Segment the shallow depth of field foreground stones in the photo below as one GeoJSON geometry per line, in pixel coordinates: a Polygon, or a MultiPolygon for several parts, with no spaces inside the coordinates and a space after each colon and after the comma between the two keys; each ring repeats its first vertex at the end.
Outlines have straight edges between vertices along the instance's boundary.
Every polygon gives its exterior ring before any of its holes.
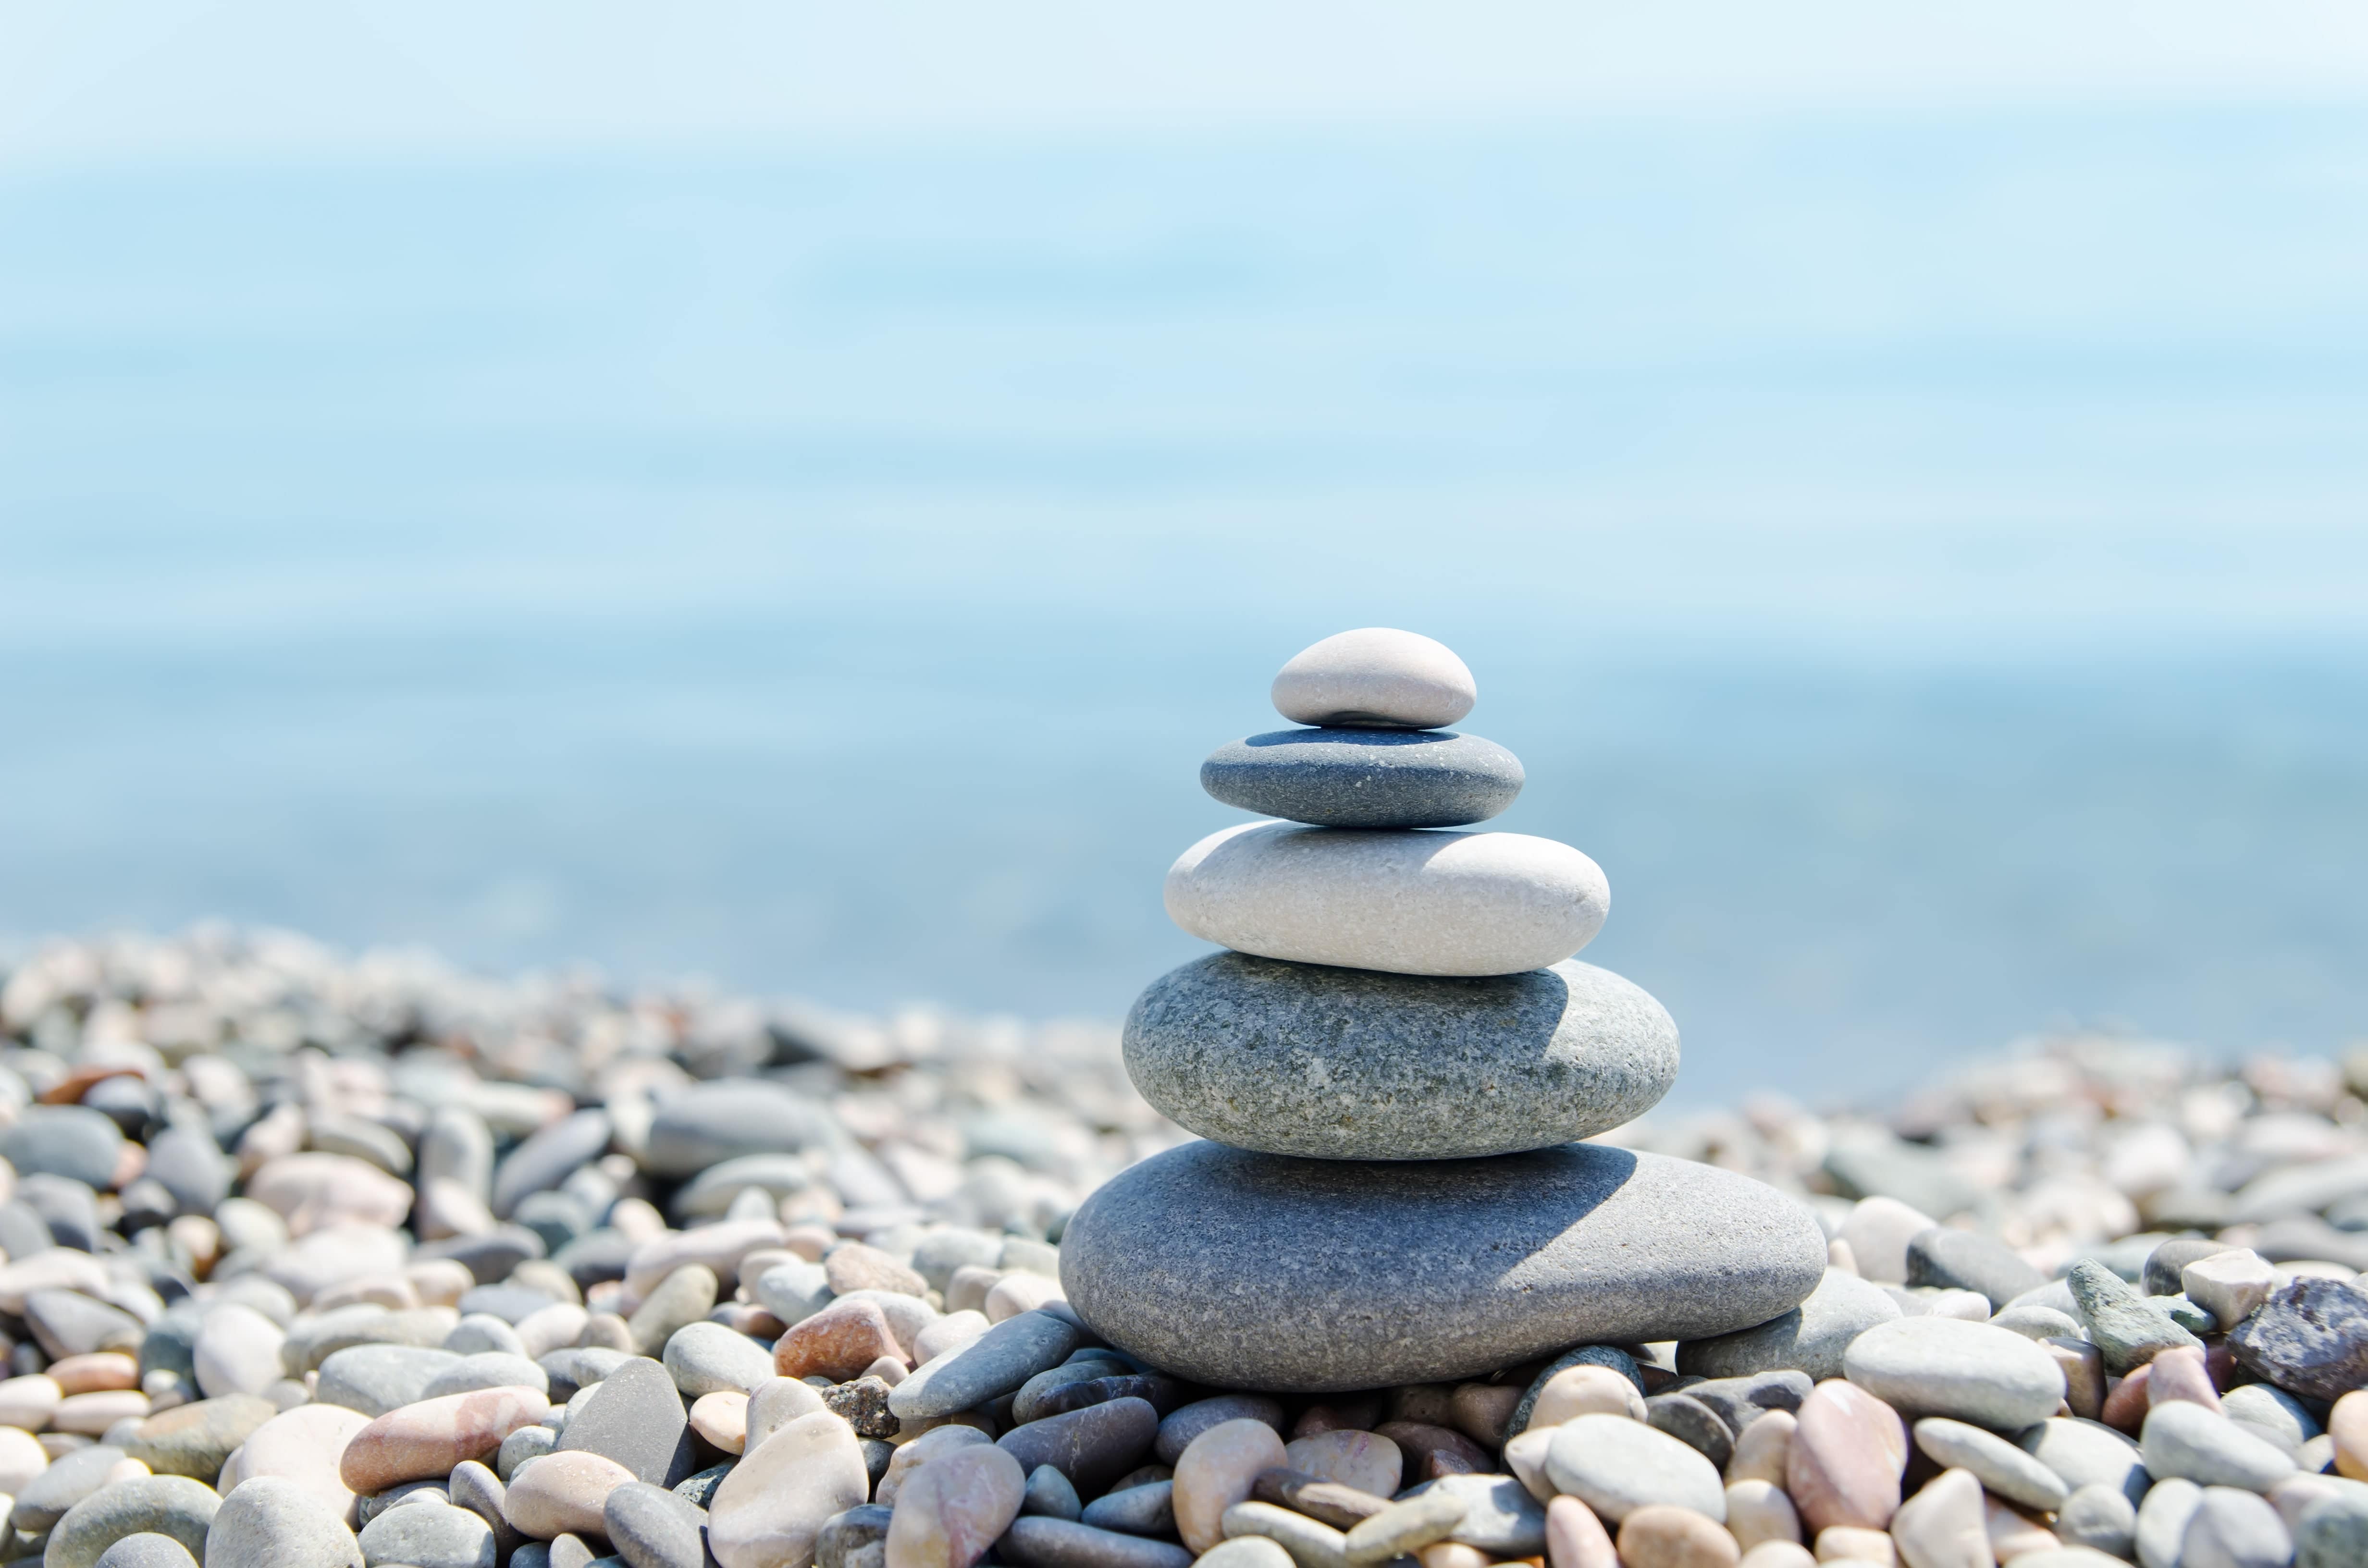
{"type": "Polygon", "coordinates": [[[1211,791],[1304,825],[1197,847],[1171,876],[1171,907],[1236,948],[1156,982],[1126,1029],[1030,1028],[912,1012],[879,1021],[698,993],[614,993],[582,978],[484,982],[412,958],[339,959],[295,937],[222,931],[45,945],[0,973],[0,1561],[70,1568],[1786,1568],[1848,1560],[1929,1568],[2360,1568],[2368,1540],[2368,1061],[2262,1056],[2230,1069],[2132,1039],[2065,1038],[1978,1064],[1881,1114],[1816,1114],[1773,1097],[1709,1116],[1647,1115],[1677,1073],[1677,1028],[1649,995],[1571,957],[1606,916],[1608,888],[1565,846],[1459,829],[1505,809],[1523,777],[1503,748],[1445,733],[1478,699],[1470,671],[1428,639],[1370,630],[1311,647],[1275,685],[1290,729],[1221,749],[1211,791]]]}

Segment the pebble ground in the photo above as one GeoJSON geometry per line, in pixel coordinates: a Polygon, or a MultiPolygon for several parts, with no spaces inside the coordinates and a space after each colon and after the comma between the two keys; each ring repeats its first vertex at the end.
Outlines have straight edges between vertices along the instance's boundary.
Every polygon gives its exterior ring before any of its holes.
{"type": "Polygon", "coordinates": [[[1819,1114],[1781,1098],[1620,1128],[1600,1140],[1735,1169],[1796,1197],[1829,1238],[1826,1278],[1796,1312],[1718,1339],[1583,1346],[1465,1381],[1313,1396],[1193,1386],[1097,1339],[1065,1305],[1058,1247],[1067,1216],[1108,1176],[1186,1138],[1132,1093],[1111,1028],[825,1014],[695,991],[621,994],[565,973],[491,983],[410,956],[343,960],[299,937],[205,929],[183,937],[48,944],[0,981],[0,1486],[8,1517],[0,1559],[65,1568],[447,1567],[1190,1568],[1782,1568],[1841,1560],[1940,1568],[2368,1564],[2368,1062],[2265,1056],[2231,1068],[2141,1040],[2066,1039],[1975,1066],[1880,1113],[1819,1114]]]}

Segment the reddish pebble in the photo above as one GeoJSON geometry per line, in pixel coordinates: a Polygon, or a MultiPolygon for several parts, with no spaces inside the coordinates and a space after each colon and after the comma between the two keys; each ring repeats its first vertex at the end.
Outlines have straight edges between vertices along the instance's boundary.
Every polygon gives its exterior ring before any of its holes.
{"type": "Polygon", "coordinates": [[[2179,1399],[2218,1412],[2222,1403],[2208,1374],[2203,1349],[2196,1346],[2178,1346],[2159,1352],[2146,1367],[2144,1386],[2147,1407],[2179,1399]]]}
{"type": "Polygon", "coordinates": [[[1845,1381],[1832,1380],[1818,1383],[1795,1414],[1796,1426],[1787,1451],[1786,1488],[1806,1527],[1815,1532],[1838,1526],[1884,1530],[1899,1506],[1908,1444],[1905,1425],[1890,1406],[1845,1381]]]}
{"type": "Polygon", "coordinates": [[[1573,1496],[1555,1496],[1547,1506],[1545,1516],[1546,1557],[1551,1568],[1620,1568],[1612,1540],[1593,1511],[1573,1496]]]}
{"type": "Polygon", "coordinates": [[[541,1392],[528,1388],[498,1388],[427,1399],[391,1411],[370,1422],[348,1442],[339,1466],[341,1480],[359,1495],[374,1494],[403,1482],[445,1476],[461,1461],[489,1460],[511,1432],[543,1419],[550,1403],[541,1392]]]}
{"type": "Polygon", "coordinates": [[[786,1331],[775,1344],[775,1367],[780,1376],[794,1378],[820,1375],[837,1382],[852,1381],[882,1357],[902,1358],[903,1354],[882,1309],[869,1300],[835,1302],[786,1331]]]}
{"type": "Polygon", "coordinates": [[[2109,1384],[2101,1407],[2100,1418],[2104,1424],[2133,1437],[2138,1435],[2150,1404],[2147,1390],[2150,1366],[2140,1366],[2126,1376],[2109,1384]]]}
{"type": "Polygon", "coordinates": [[[1426,1423],[1399,1421],[1384,1423],[1374,1430],[1395,1444],[1406,1458],[1401,1484],[1410,1486],[1448,1474],[1485,1472],[1495,1469],[1494,1457],[1459,1431],[1426,1423]]]}

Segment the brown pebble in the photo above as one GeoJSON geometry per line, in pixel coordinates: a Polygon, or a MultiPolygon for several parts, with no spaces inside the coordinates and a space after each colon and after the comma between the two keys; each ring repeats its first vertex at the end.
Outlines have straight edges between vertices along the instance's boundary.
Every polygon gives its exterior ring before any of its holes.
{"type": "Polygon", "coordinates": [[[1415,1422],[1385,1422],[1374,1430],[1396,1444],[1406,1458],[1401,1486],[1409,1486],[1449,1474],[1486,1472],[1494,1469],[1492,1456],[1460,1432],[1444,1426],[1415,1422]]]}
{"type": "Polygon", "coordinates": [[[860,1290],[879,1290],[918,1298],[926,1296],[929,1288],[924,1277],[886,1252],[860,1242],[841,1242],[825,1254],[822,1260],[827,1283],[834,1295],[843,1296],[860,1290]]]}
{"type": "Polygon", "coordinates": [[[2099,1418],[2106,1425],[2133,1437],[2138,1436],[2150,1403],[2147,1392],[2150,1368],[2141,1365],[2126,1376],[2109,1381],[2099,1418]]]}
{"type": "Polygon", "coordinates": [[[1384,1422],[1409,1422],[1443,1426],[1451,1426],[1454,1417],[1453,1395],[1456,1385],[1444,1382],[1405,1385],[1386,1392],[1384,1422]]]}
{"type": "Polygon", "coordinates": [[[1618,1555],[1625,1568],[1735,1568],[1742,1553],[1734,1537],[1709,1517],[1687,1508],[1654,1504],[1632,1510],[1622,1522],[1617,1540],[1618,1555]]]}
{"type": "Polygon", "coordinates": [[[1392,1439],[1376,1432],[1338,1431],[1294,1439],[1285,1447],[1290,1469],[1386,1498],[1399,1491],[1406,1466],[1403,1453],[1392,1439]]]}
{"type": "Polygon", "coordinates": [[[2147,1366],[2145,1385],[2148,1408],[2172,1400],[2193,1403],[2218,1413],[2223,1406],[2206,1369],[2204,1353],[2200,1346],[2174,1346],[2159,1352],[2147,1366]]]}
{"type": "Polygon", "coordinates": [[[1371,1430],[1381,1419],[1382,1402],[1379,1395],[1348,1395],[1312,1404],[1304,1411],[1291,1428],[1290,1436],[1294,1438],[1310,1436],[1325,1431],[1344,1429],[1371,1430]]]}
{"type": "Polygon", "coordinates": [[[1253,1483],[1254,1498],[1305,1515],[1344,1532],[1389,1506],[1390,1499],[1326,1477],[1288,1468],[1261,1471],[1253,1483]]]}
{"type": "Polygon", "coordinates": [[[2100,1350],[2087,1340],[2068,1337],[2050,1337],[2038,1342],[2063,1371],[2066,1384],[2066,1406],[2073,1415],[2094,1420],[2100,1415],[2107,1386],[2100,1350]]]}
{"type": "Polygon", "coordinates": [[[1459,1384],[1452,1396],[1451,1425],[1486,1449],[1500,1449],[1506,1438],[1510,1419],[1525,1391],[1525,1385],[1474,1383],[1459,1384]]]}
{"type": "Polygon", "coordinates": [[[775,1346],[775,1367],[780,1375],[794,1378],[823,1376],[837,1383],[860,1377],[867,1367],[883,1356],[903,1355],[882,1309],[869,1300],[834,1302],[785,1332],[775,1346]]]}

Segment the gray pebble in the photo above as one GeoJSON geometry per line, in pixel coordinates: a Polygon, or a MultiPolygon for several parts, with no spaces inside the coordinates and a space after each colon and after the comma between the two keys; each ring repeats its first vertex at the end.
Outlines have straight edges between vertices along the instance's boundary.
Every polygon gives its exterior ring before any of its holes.
{"type": "Polygon", "coordinates": [[[2012,1442],[1977,1426],[1943,1417],[1929,1417],[1914,1423],[1913,1435],[1917,1446],[1941,1469],[1962,1468],[1971,1471],[1990,1493],[2045,1513],[2061,1508],[2070,1492],[2064,1481],[2040,1460],[2012,1442]]]}
{"type": "Polygon", "coordinates": [[[2294,1568],[2355,1568],[2368,1561],[2368,1489],[2350,1489],[2313,1503],[2304,1510],[2294,1530],[2295,1551],[2294,1568]]]}
{"type": "Polygon", "coordinates": [[[690,1473],[690,1440],[685,1409],[672,1378],[659,1363],[645,1358],[626,1360],[595,1387],[586,1404],[569,1416],[557,1449],[561,1451],[589,1450],[619,1462],[642,1481],[669,1487],[690,1473]]]}
{"type": "Polygon", "coordinates": [[[1140,1535],[1159,1536],[1175,1534],[1172,1481],[1157,1481],[1106,1494],[1084,1506],[1080,1521],[1096,1528],[1140,1535]]]}
{"type": "Polygon", "coordinates": [[[2146,1302],[2136,1290],[2099,1262],[2086,1258],[2074,1263],[2065,1278],[2073,1296],[2076,1312],[2101,1353],[2109,1374],[2123,1375],[2161,1350],[2180,1346],[2201,1346],[2201,1340],[2146,1302]]]}
{"type": "Polygon", "coordinates": [[[208,1529],[222,1502],[210,1487],[182,1475],[157,1475],[118,1482],[98,1490],[73,1506],[50,1533],[43,1568],[91,1568],[104,1550],[128,1535],[150,1531],[171,1537],[194,1554],[203,1551],[208,1529]]]}
{"type": "Polygon", "coordinates": [[[1077,1491],[1062,1471],[1051,1464],[1041,1464],[1029,1473],[1020,1508],[1022,1514],[1075,1521],[1080,1518],[1083,1510],[1077,1491]]]}
{"type": "Polygon", "coordinates": [[[2226,1342],[2239,1361],[2257,1375],[2292,1393],[2330,1403],[2351,1390],[2368,1385],[2368,1292],[2346,1282],[2305,1277],[2279,1290],[2229,1334],[2226,1342]]]}
{"type": "Polygon", "coordinates": [[[2250,1491],[2223,1486],[2207,1486],[2188,1528],[2180,1549],[2180,1568],[2285,1568],[2293,1558],[2294,1542],[2281,1517],[2264,1498],[2250,1491]]]}
{"type": "Polygon", "coordinates": [[[1140,1536],[1099,1529],[1082,1524],[1052,1517],[1025,1516],[1016,1519],[996,1546],[997,1556],[1016,1568],[1193,1568],[1194,1555],[1181,1546],[1140,1536]]]}
{"type": "Polygon", "coordinates": [[[501,1318],[486,1313],[473,1313],[463,1316],[443,1343],[441,1348],[461,1355],[495,1352],[523,1356],[524,1346],[512,1324],[501,1318]]]}
{"type": "Polygon", "coordinates": [[[1907,1249],[1907,1285],[1961,1289],[1978,1292],[1993,1302],[2005,1302],[2046,1282],[2046,1276],[2001,1241],[1979,1233],[1942,1226],[1927,1230],[1911,1238],[1907,1249]]]}
{"type": "Polygon", "coordinates": [[[1556,1428],[1547,1450],[1545,1469],[1558,1490],[1576,1496],[1615,1525],[1636,1508],[1653,1504],[1692,1509],[1723,1523],[1725,1517],[1724,1483],[1718,1470],[1697,1450],[1671,1437],[1622,1415],[1584,1415],[1556,1428]]]}
{"type": "Polygon", "coordinates": [[[2293,1460],[2270,1443],[2251,1434],[2224,1415],[2180,1399],[2155,1405],[2146,1415],[2139,1444],[2147,1471],[2158,1481],[2179,1477],[2204,1486],[2233,1486],[2260,1493],[2295,1471],[2293,1460]]]}
{"type": "Polygon", "coordinates": [[[1616,1371],[1636,1386],[1640,1395],[1645,1392],[1645,1381],[1635,1360],[1628,1352],[1613,1346],[1582,1345],[1554,1357],[1533,1377],[1515,1408],[1507,1426],[1508,1437],[1526,1430],[1539,1395],[1555,1375],[1576,1365],[1599,1365],[1616,1371]]]}
{"type": "Polygon", "coordinates": [[[661,1177],[693,1177],[712,1166],[746,1155],[838,1148],[844,1138],[825,1108],[786,1086],[743,1079],[690,1085],[660,1100],[652,1122],[645,1160],[649,1169],[661,1177]]]}
{"type": "Polygon", "coordinates": [[[1154,1448],[1154,1458],[1162,1465],[1173,1466],[1192,1440],[1212,1427],[1235,1419],[1256,1419],[1282,1433],[1288,1421],[1282,1403],[1263,1394],[1237,1393],[1221,1395],[1179,1406],[1161,1420],[1154,1448]]]}
{"type": "Polygon", "coordinates": [[[464,1316],[489,1315],[512,1325],[555,1303],[555,1299],[545,1292],[519,1285],[498,1284],[479,1286],[464,1293],[460,1299],[459,1309],[464,1316]]]}
{"type": "Polygon", "coordinates": [[[0,1134],[0,1153],[21,1176],[41,1172],[77,1180],[93,1188],[111,1187],[125,1141],[120,1129],[107,1116],[84,1107],[33,1105],[20,1111],[15,1123],[0,1134]]]}
{"type": "Polygon", "coordinates": [[[730,1473],[736,1460],[727,1460],[684,1478],[672,1488],[675,1493],[703,1510],[711,1506],[715,1490],[730,1473]]]}
{"type": "Polygon", "coordinates": [[[2251,1383],[2233,1388],[2222,1395],[2222,1412],[2234,1421],[2291,1456],[2299,1452],[2303,1443],[2320,1435],[2321,1427],[2306,1408],[2291,1395],[2267,1383],[2251,1383]]]}
{"type": "Polygon", "coordinates": [[[1642,1115],[1667,1094],[1678,1069],[1678,1031],[1666,1011],[1648,994],[1611,971],[1572,960],[1520,973],[1474,979],[1416,975],[1304,964],[1222,951],[1157,979],[1136,1001],[1122,1031],[1126,1069],[1145,1100],[1183,1127],[1241,1150],[1328,1160],[1439,1160],[1543,1149],[1597,1133],[1642,1115]]]}
{"type": "Polygon", "coordinates": [[[887,1407],[904,1420],[950,1415],[1016,1392],[1033,1375],[1061,1363],[1076,1346],[1081,1336],[1076,1325],[1049,1312],[1032,1312],[1017,1314],[994,1325],[967,1345],[926,1362],[891,1392],[887,1407]]]}
{"type": "Polygon", "coordinates": [[[428,1503],[444,1504],[450,1501],[446,1482],[437,1479],[424,1479],[400,1483],[375,1494],[361,1495],[357,1501],[357,1517],[360,1525],[366,1527],[379,1517],[397,1507],[428,1503]]]}
{"type": "Polygon", "coordinates": [[[641,1483],[621,1485],[609,1494],[603,1509],[606,1530],[617,1554],[633,1568],[700,1568],[706,1560],[704,1540],[705,1511],[670,1490],[641,1483]]]}
{"type": "Polygon", "coordinates": [[[1686,1384],[1681,1392],[1709,1407],[1736,1435],[1753,1421],[1771,1411],[1796,1411],[1815,1387],[1812,1381],[1804,1372],[1784,1369],[1742,1377],[1703,1381],[1686,1384]]]}
{"type": "Polygon", "coordinates": [[[556,1449],[559,1435],[549,1426],[534,1425],[515,1429],[502,1442],[497,1452],[495,1467],[497,1477],[507,1485],[513,1478],[518,1467],[529,1460],[552,1451],[556,1449]]]}
{"type": "Polygon", "coordinates": [[[2191,1481],[2174,1478],[2161,1481],[2146,1493],[2138,1506],[2133,1543],[2142,1568],[2176,1568],[2188,1528],[2202,1502],[2203,1489],[2191,1481]]]}
{"type": "Polygon", "coordinates": [[[463,1461],[449,1474],[446,1489],[451,1505],[472,1512],[484,1520],[494,1533],[497,1556],[507,1557],[520,1542],[519,1534],[507,1519],[506,1510],[506,1486],[492,1469],[476,1461],[463,1461]]]}
{"type": "Polygon", "coordinates": [[[1816,1381],[1842,1376],[1844,1350],[1861,1333],[1902,1315],[1900,1305],[1880,1288],[1850,1273],[1829,1269],[1823,1272],[1815,1289],[1797,1307],[1747,1329],[1717,1336],[1690,1340],[1679,1346],[1676,1363],[1679,1372],[1709,1378],[1730,1378],[1776,1369],[1797,1369],[1816,1381]]]}
{"type": "Polygon", "coordinates": [[[474,1512],[438,1502],[392,1508],[361,1529],[359,1541],[370,1568],[391,1563],[415,1568],[495,1568],[497,1553],[494,1533],[484,1519],[474,1512]]]}
{"type": "Polygon", "coordinates": [[[1220,801],[1266,816],[1320,825],[1354,828],[1433,828],[1463,825],[1493,818],[1510,805],[1525,782],[1521,766],[1508,750],[1479,737],[1445,731],[1406,732],[1306,727],[1252,735],[1221,747],[1201,766],[1202,790],[1220,801]]]}
{"type": "Polygon", "coordinates": [[[1052,1465],[1065,1472],[1080,1494],[1099,1493],[1149,1457],[1161,1423],[1153,1406],[1144,1400],[1126,1396],[1013,1428],[1000,1438],[997,1445],[1019,1462],[1023,1475],[1042,1465],[1052,1465]]]}
{"type": "Polygon", "coordinates": [[[890,1507],[867,1503],[833,1516],[823,1525],[814,1545],[814,1568],[856,1568],[859,1552],[882,1548],[893,1517],[890,1507]]]}
{"type": "Polygon", "coordinates": [[[95,1568],[197,1568],[196,1561],[181,1542],[168,1536],[148,1532],[142,1532],[120,1539],[98,1556],[95,1568]]]}
{"type": "Polygon", "coordinates": [[[108,1470],[126,1457],[122,1449],[106,1445],[92,1445],[58,1457],[18,1492],[8,1521],[13,1528],[35,1535],[50,1529],[75,1504],[97,1489],[108,1470]]]}
{"type": "Polygon", "coordinates": [[[2017,1444],[2055,1473],[2072,1490],[2101,1484],[2122,1493],[2135,1504],[2146,1494],[2150,1482],[2138,1446],[2118,1431],[2093,1421],[2055,1416],[2019,1435],[2017,1444]]]}
{"type": "Polygon", "coordinates": [[[490,1388],[526,1387],[549,1394],[549,1377],[536,1362],[521,1355],[493,1351],[466,1356],[457,1364],[438,1374],[424,1389],[422,1398],[431,1398],[490,1388]]]}
{"type": "Polygon", "coordinates": [[[2020,1432],[2052,1415],[2066,1392],[2064,1373],[2048,1353],[2032,1341],[1986,1324],[1934,1316],[1909,1318],[1881,1324],[1858,1336],[1844,1352],[1844,1370],[1849,1381],[1893,1406],[1904,1416],[1943,1415],[2003,1432],[2020,1432]]]}
{"type": "Polygon", "coordinates": [[[1461,1474],[1442,1477],[1412,1489],[1406,1497],[1437,1490],[1452,1494],[1466,1510],[1447,1539],[1481,1550],[1498,1561],[1524,1558],[1543,1552],[1546,1541],[1543,1506],[1514,1478],[1495,1474],[1461,1474]]]}
{"type": "Polygon", "coordinates": [[[537,1359],[550,1380],[551,1398],[563,1403],[581,1389],[598,1383],[635,1357],[629,1351],[600,1346],[571,1346],[551,1351],[537,1359]]]}
{"type": "Polygon", "coordinates": [[[434,1347],[386,1345],[363,1345],[336,1351],[320,1363],[315,1398],[321,1403],[350,1408],[373,1418],[422,1399],[436,1379],[461,1364],[463,1358],[450,1351],[434,1347]]]}
{"type": "Polygon", "coordinates": [[[2008,1307],[1989,1319],[1993,1325],[2008,1329],[2035,1341],[2056,1337],[2085,1339],[2086,1330],[2070,1313],[2042,1306],[2008,1307]]]}
{"type": "Polygon", "coordinates": [[[2058,1512],[2054,1530],[2066,1544],[2086,1546],[2125,1560],[2133,1554],[2137,1509],[2124,1491],[2106,1484],[2091,1484],[2073,1491],[2058,1512]]]}
{"type": "Polygon", "coordinates": [[[1684,1392],[1670,1392],[1646,1399],[1647,1424],[1697,1449],[1723,1472],[1733,1455],[1735,1433],[1731,1426],[1708,1406],[1684,1392]]]}
{"type": "Polygon", "coordinates": [[[766,1346],[723,1324],[697,1321],[677,1330],[665,1343],[662,1360],[681,1393],[694,1397],[720,1391],[748,1392],[775,1375],[771,1354],[766,1346]]]}
{"type": "Polygon", "coordinates": [[[613,1130],[608,1112],[599,1108],[582,1109],[530,1135],[500,1164],[492,1184],[491,1207],[497,1217],[507,1218],[524,1195],[555,1187],[578,1167],[598,1157],[608,1147],[613,1130]]]}

